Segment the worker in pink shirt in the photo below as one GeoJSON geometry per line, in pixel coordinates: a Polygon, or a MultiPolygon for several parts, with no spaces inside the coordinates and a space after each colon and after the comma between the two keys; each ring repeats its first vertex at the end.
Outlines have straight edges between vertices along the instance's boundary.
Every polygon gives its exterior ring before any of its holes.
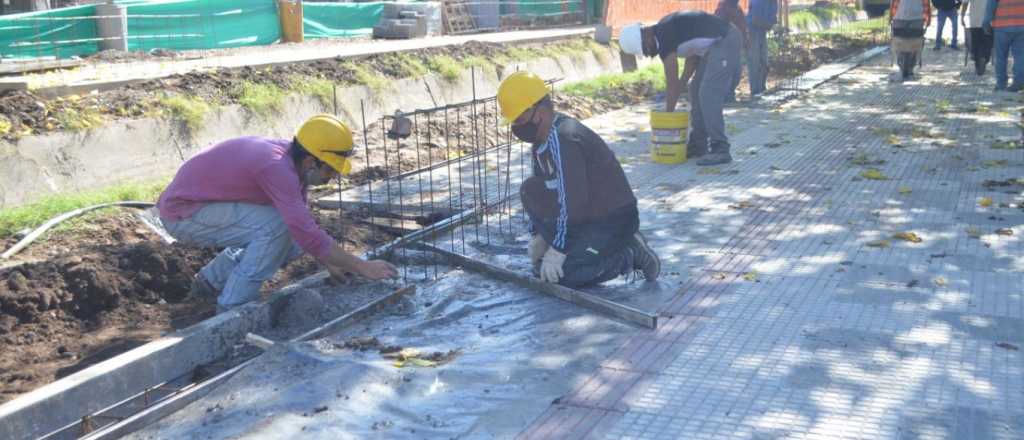
{"type": "Polygon", "coordinates": [[[307,252],[316,258],[335,278],[351,272],[373,280],[397,277],[395,266],[383,261],[366,261],[345,251],[316,222],[307,205],[307,188],[327,182],[339,173],[346,174],[351,170],[352,134],[344,124],[331,115],[318,115],[306,120],[292,140],[249,137],[229,139],[201,152],[184,163],[157,203],[162,223],[171,236],[185,244],[225,248],[220,254],[200,270],[193,282],[192,295],[196,297],[217,295],[218,313],[258,299],[261,285],[286,263],[307,252]]]}

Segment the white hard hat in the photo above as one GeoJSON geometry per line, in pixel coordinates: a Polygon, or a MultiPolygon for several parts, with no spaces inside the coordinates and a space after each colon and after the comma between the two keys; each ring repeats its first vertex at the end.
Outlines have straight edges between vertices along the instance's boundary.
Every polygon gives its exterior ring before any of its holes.
{"type": "Polygon", "coordinates": [[[643,55],[642,48],[642,44],[641,27],[640,23],[634,23],[624,27],[620,33],[619,42],[621,48],[623,52],[633,55],[643,55]]]}

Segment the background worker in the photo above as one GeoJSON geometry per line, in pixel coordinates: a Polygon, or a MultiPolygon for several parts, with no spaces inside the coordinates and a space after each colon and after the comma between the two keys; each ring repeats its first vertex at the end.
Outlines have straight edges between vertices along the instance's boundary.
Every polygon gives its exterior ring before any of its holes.
{"type": "Polygon", "coordinates": [[[984,75],[987,65],[991,59],[993,47],[993,36],[985,31],[982,26],[986,13],[988,3],[987,0],[965,0],[962,7],[960,19],[965,29],[969,43],[970,55],[974,62],[976,74],[980,76],[984,75]],[[965,17],[969,13],[970,18],[968,22],[965,17]]]}
{"type": "Polygon", "coordinates": [[[660,261],[640,233],[637,201],[622,169],[614,154],[600,137],[577,120],[554,110],[547,86],[541,78],[529,72],[517,72],[505,79],[498,88],[498,100],[502,114],[517,138],[531,145],[533,175],[524,182],[520,191],[523,205],[529,217],[533,234],[528,251],[531,260],[542,281],[577,287],[595,284],[638,271],[649,281],[656,280],[660,272],[660,261]]]}
{"type": "Polygon", "coordinates": [[[750,0],[747,17],[750,39],[750,48],[748,52],[748,77],[751,95],[757,97],[767,90],[767,77],[769,70],[769,54],[767,42],[767,35],[778,22],[778,0],[750,0]]]}
{"type": "Polygon", "coordinates": [[[723,107],[725,100],[733,86],[733,80],[740,65],[740,52],[742,45],[742,37],[739,31],[723,19],[700,11],[683,11],[668,15],[652,26],[643,27],[639,23],[628,25],[622,30],[619,41],[623,51],[632,55],[659,56],[663,62],[667,85],[666,112],[674,112],[682,88],[678,65],[678,57],[698,56],[701,60],[689,91],[691,132],[687,145],[687,157],[703,157],[696,161],[698,165],[717,165],[731,162],[730,147],[725,130],[723,107]]]}
{"type": "Polygon", "coordinates": [[[257,137],[242,137],[223,141],[189,159],[181,167],[171,183],[162,194],[157,205],[162,223],[171,236],[185,244],[225,249],[200,270],[193,282],[192,295],[199,298],[217,296],[218,313],[257,299],[262,284],[287,262],[300,256],[304,251],[310,253],[335,277],[343,277],[345,273],[353,273],[375,280],[396,277],[398,271],[385,261],[365,261],[343,250],[316,222],[307,205],[307,188],[327,182],[339,173],[347,174],[351,169],[352,134],[344,124],[331,115],[317,115],[306,121],[292,140],[257,137]]]}
{"type": "MultiPolygon", "coordinates": [[[[744,11],[739,4],[739,0],[720,0],[715,11],[714,15],[724,19],[737,28],[740,32],[743,38],[743,46],[744,50],[749,50],[750,46],[750,40],[747,28],[747,22],[744,11]]],[[[700,57],[692,56],[686,58],[682,75],[681,76],[681,81],[685,89],[699,66],[700,57]]],[[[725,101],[727,103],[732,103],[736,102],[736,98],[735,91],[741,81],[742,73],[742,68],[737,68],[734,75],[732,88],[727,95],[725,101]]]]}

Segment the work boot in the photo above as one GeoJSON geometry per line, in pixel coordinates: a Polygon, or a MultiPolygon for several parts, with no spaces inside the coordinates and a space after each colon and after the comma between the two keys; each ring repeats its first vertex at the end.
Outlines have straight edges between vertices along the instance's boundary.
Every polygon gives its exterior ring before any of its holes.
{"type": "Polygon", "coordinates": [[[986,66],[986,65],[985,61],[981,59],[977,59],[976,61],[975,59],[975,64],[976,74],[979,76],[983,76],[985,72],[986,66]]]}
{"type": "Polygon", "coordinates": [[[729,144],[725,143],[721,144],[713,144],[710,149],[710,153],[701,159],[697,161],[697,165],[702,166],[708,166],[726,164],[731,162],[732,158],[729,152],[729,144]]]}
{"type": "Polygon", "coordinates": [[[202,275],[196,274],[193,280],[189,294],[191,299],[206,303],[211,303],[216,300],[219,293],[217,291],[202,275]]]}
{"type": "Polygon", "coordinates": [[[644,236],[639,231],[635,233],[627,247],[633,255],[633,270],[638,271],[642,273],[646,281],[651,282],[656,281],[660,273],[660,260],[656,253],[649,247],[644,236]]]}
{"type": "Polygon", "coordinates": [[[707,153],[708,149],[706,145],[699,145],[695,143],[687,143],[687,159],[695,159],[703,156],[707,153]]]}

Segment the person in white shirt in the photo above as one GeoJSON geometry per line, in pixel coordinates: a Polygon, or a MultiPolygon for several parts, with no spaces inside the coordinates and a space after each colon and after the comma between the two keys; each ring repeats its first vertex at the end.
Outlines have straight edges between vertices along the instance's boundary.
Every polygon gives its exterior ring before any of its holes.
{"type": "Polygon", "coordinates": [[[988,2],[985,0],[964,0],[961,9],[961,22],[967,31],[967,36],[969,43],[970,54],[974,62],[976,72],[979,76],[984,75],[986,67],[991,59],[994,38],[992,34],[984,32],[983,22],[987,12],[987,6],[988,2]],[[965,16],[970,16],[966,21],[965,16]]]}

